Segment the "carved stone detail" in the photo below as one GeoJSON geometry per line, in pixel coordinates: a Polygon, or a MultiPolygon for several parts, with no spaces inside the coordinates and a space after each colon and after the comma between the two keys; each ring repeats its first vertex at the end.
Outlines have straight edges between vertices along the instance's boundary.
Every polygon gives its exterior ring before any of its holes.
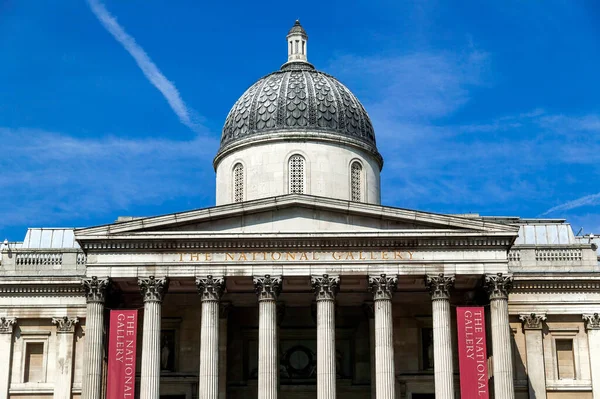
{"type": "Polygon", "coordinates": [[[254,277],[253,280],[255,288],[256,293],[259,301],[266,300],[276,300],[279,295],[281,291],[282,285],[282,280],[281,276],[276,276],[266,275],[263,277],[254,277]]]}
{"type": "Polygon", "coordinates": [[[86,299],[88,303],[94,302],[103,303],[105,302],[106,289],[110,281],[109,277],[103,278],[98,278],[97,276],[93,276],[90,278],[86,278],[82,279],[82,285],[85,291],[86,299]]]}
{"type": "Polygon", "coordinates": [[[138,278],[138,285],[142,293],[144,303],[145,302],[162,302],[164,295],[167,291],[169,282],[167,277],[157,278],[154,276],[150,276],[147,278],[138,278]]]}
{"type": "Polygon", "coordinates": [[[16,325],[17,321],[17,318],[12,317],[0,317],[0,334],[12,334],[14,325],[16,325]]]}
{"type": "Polygon", "coordinates": [[[520,314],[519,319],[523,324],[523,328],[526,330],[541,330],[544,322],[547,318],[545,314],[540,314],[532,313],[530,314],[520,314]]]}
{"type": "Polygon", "coordinates": [[[387,276],[386,274],[382,274],[379,276],[369,276],[368,281],[370,290],[373,294],[374,300],[391,300],[394,292],[396,291],[398,279],[397,276],[387,276]]]}
{"type": "Polygon", "coordinates": [[[197,288],[202,301],[219,301],[224,291],[225,287],[225,277],[214,277],[211,275],[209,275],[205,277],[197,277],[196,282],[197,288]]]}
{"type": "Polygon", "coordinates": [[[582,315],[583,320],[586,322],[586,329],[589,330],[595,329],[594,330],[600,329],[600,316],[597,312],[593,314],[586,314],[582,315]]]}
{"type": "Polygon", "coordinates": [[[77,317],[73,317],[63,316],[65,317],[52,318],[52,323],[57,325],[57,333],[73,333],[75,329],[75,325],[79,323],[79,319],[77,317]]]}
{"type": "Polygon", "coordinates": [[[455,282],[455,277],[452,275],[448,275],[441,274],[433,276],[430,275],[426,276],[426,285],[430,292],[432,300],[436,300],[441,299],[448,300],[450,297],[450,289],[454,286],[455,282]]]}
{"type": "Polygon", "coordinates": [[[490,300],[499,299],[508,299],[508,295],[512,287],[513,283],[513,275],[499,273],[495,275],[486,275],[484,284],[488,292],[490,300]]]}
{"type": "Polygon", "coordinates": [[[339,291],[340,276],[330,276],[327,274],[325,274],[321,276],[311,276],[311,282],[312,288],[315,294],[317,301],[324,300],[334,300],[336,295],[339,291]]]}

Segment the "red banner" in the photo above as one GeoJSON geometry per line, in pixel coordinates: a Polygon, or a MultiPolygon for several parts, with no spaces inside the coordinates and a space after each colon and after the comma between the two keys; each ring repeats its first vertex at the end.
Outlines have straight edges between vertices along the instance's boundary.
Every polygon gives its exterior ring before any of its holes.
{"type": "Polygon", "coordinates": [[[108,351],[108,364],[107,399],[133,399],[135,390],[136,347],[137,327],[137,310],[111,310],[110,315],[109,340],[108,351]]]}
{"type": "Polygon", "coordinates": [[[485,323],[485,313],[483,307],[457,307],[457,314],[458,339],[459,357],[461,398],[480,398],[489,399],[489,393],[485,323]]]}

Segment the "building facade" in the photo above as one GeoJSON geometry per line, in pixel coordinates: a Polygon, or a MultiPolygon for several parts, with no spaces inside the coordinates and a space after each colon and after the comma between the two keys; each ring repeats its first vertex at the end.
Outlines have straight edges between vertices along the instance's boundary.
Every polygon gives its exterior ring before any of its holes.
{"type": "Polygon", "coordinates": [[[596,238],[578,237],[564,220],[435,214],[380,205],[380,174],[383,164],[369,116],[357,98],[335,78],[317,70],[307,60],[307,34],[297,21],[287,35],[288,60],[279,70],[264,77],[250,87],[234,105],[224,124],[221,146],[214,160],[217,182],[216,207],[146,218],[121,218],[113,224],[80,229],[29,229],[23,242],[2,244],[0,275],[0,398],[104,398],[106,394],[108,310],[140,309],[135,397],[156,399],[331,398],[423,399],[460,397],[456,307],[472,305],[484,306],[491,396],[500,399],[525,398],[600,398],[600,278],[596,238]]]}

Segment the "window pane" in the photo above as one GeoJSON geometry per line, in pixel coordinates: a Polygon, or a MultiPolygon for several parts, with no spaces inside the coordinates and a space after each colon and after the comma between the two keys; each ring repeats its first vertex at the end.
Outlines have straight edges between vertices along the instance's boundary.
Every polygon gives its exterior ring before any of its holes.
{"type": "Polygon", "coordinates": [[[573,346],[573,339],[562,339],[560,340],[556,340],[556,347],[558,367],[558,371],[559,379],[574,379],[575,377],[574,361],[573,346]]]}
{"type": "Polygon", "coordinates": [[[25,369],[24,382],[43,382],[43,351],[44,343],[26,343],[25,369]]]}

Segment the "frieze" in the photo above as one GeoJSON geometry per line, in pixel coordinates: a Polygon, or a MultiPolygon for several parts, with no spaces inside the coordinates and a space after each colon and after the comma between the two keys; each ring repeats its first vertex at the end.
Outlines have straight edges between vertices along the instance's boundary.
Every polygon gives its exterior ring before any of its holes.
{"type": "Polygon", "coordinates": [[[10,285],[0,286],[0,294],[12,294],[33,296],[44,295],[73,295],[78,296],[83,295],[84,291],[80,284],[74,285],[52,285],[48,284],[46,285],[10,285]]]}
{"type": "Polygon", "coordinates": [[[565,292],[598,292],[600,289],[600,281],[579,281],[555,279],[554,280],[544,281],[514,281],[512,292],[519,292],[523,293],[530,292],[554,292],[558,293],[565,292]]]}
{"type": "Polygon", "coordinates": [[[404,239],[385,239],[370,237],[351,239],[344,238],[336,239],[303,239],[299,237],[287,239],[254,240],[241,238],[199,241],[172,241],[167,236],[164,241],[158,240],[141,241],[137,240],[119,241],[83,241],[82,244],[85,250],[113,252],[118,251],[140,250],[151,251],[180,251],[199,252],[203,250],[226,250],[245,249],[257,251],[261,249],[270,250],[318,248],[391,248],[387,251],[405,250],[417,247],[428,248],[463,247],[470,247],[511,246],[512,240],[505,238],[465,238],[421,239],[408,238],[404,239]]]}
{"type": "Polygon", "coordinates": [[[174,254],[171,261],[184,263],[191,262],[195,263],[258,262],[313,262],[320,261],[329,262],[376,261],[407,261],[415,259],[415,251],[305,251],[253,251],[251,252],[194,252],[174,254]]]}

